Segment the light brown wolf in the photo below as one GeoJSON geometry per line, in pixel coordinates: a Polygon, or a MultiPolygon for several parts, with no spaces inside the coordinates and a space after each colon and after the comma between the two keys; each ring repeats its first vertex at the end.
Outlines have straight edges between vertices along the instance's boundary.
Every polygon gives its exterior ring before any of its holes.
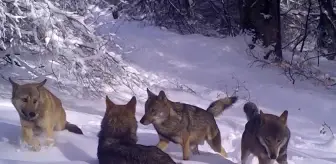
{"type": "Polygon", "coordinates": [[[157,132],[159,137],[159,141],[157,145],[161,150],[165,150],[169,143],[170,142],[181,145],[183,152],[183,159],[188,161],[190,154],[190,148],[194,153],[198,152],[198,145],[206,140],[210,147],[215,151],[221,154],[222,156],[227,157],[227,153],[221,144],[221,134],[214,117],[218,116],[226,109],[236,102],[238,98],[234,96],[216,100],[215,102],[211,103],[207,110],[201,108],[196,106],[184,103],[170,101],[167,97],[164,91],[160,91],[158,95],[156,95],[147,88],[148,99],[145,103],[145,113],[139,122],[145,125],[153,124],[155,129],[157,132]]]}
{"type": "Polygon", "coordinates": [[[287,125],[288,112],[286,109],[279,117],[275,115],[263,113],[261,110],[259,111],[258,107],[252,102],[247,102],[244,106],[244,111],[248,120],[245,126],[241,141],[241,160],[242,164],[246,164],[247,159],[250,154],[257,156],[260,164],[270,164],[276,161],[280,164],[287,164],[287,148],[290,138],[290,131],[287,125]]]}
{"type": "Polygon", "coordinates": [[[47,79],[39,83],[29,83],[21,85],[15,82],[10,78],[8,79],[12,85],[12,96],[11,100],[18,113],[20,118],[21,128],[21,136],[24,142],[31,146],[31,150],[36,151],[40,151],[41,147],[40,141],[35,136],[34,132],[41,131],[46,133],[46,140],[45,145],[50,146],[54,144],[54,131],[60,131],[66,129],[71,132],[79,134],[84,134],[77,126],[66,121],[66,115],[65,111],[62,106],[61,100],[59,99],[47,89],[44,86],[47,80],[47,79]]]}
{"type": "Polygon", "coordinates": [[[137,144],[137,137],[136,133],[137,129],[137,122],[135,117],[136,107],[136,98],[133,96],[127,104],[123,105],[118,105],[114,103],[106,95],[106,109],[104,117],[101,123],[101,129],[98,135],[99,139],[97,154],[99,162],[99,164],[176,164],[170,157],[170,156],[158,148],[154,146],[146,146],[137,144]]]}

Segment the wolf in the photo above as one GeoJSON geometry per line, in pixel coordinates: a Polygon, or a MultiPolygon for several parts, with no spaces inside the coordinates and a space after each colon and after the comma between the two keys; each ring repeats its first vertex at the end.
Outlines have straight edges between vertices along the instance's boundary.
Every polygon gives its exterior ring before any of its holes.
{"type": "Polygon", "coordinates": [[[137,144],[137,137],[136,133],[137,129],[137,121],[135,117],[136,107],[136,98],[134,95],[131,99],[126,105],[118,105],[114,103],[106,95],[106,109],[105,114],[101,122],[101,129],[98,135],[99,140],[98,141],[97,156],[100,164],[162,164],[176,164],[170,157],[170,156],[158,148],[154,146],[146,146],[137,144]]]}
{"type": "Polygon", "coordinates": [[[247,159],[250,154],[257,156],[260,164],[270,164],[276,161],[280,164],[287,164],[287,148],[291,135],[290,130],[287,126],[288,111],[286,110],[279,116],[271,114],[267,114],[258,109],[257,105],[252,102],[248,102],[243,106],[246,117],[248,121],[245,126],[245,129],[242,135],[241,144],[241,160],[242,164],[246,164],[247,159]]]}
{"type": "Polygon", "coordinates": [[[168,99],[164,91],[161,90],[157,96],[147,88],[148,97],[145,103],[145,113],[140,121],[141,124],[146,125],[153,124],[156,131],[158,133],[159,141],[156,146],[164,151],[170,142],[181,145],[183,153],[183,160],[189,160],[190,156],[190,149],[194,154],[198,152],[198,145],[204,143],[205,140],[214,151],[220,153],[223,157],[227,157],[227,154],[225,150],[221,145],[221,134],[214,117],[218,116],[236,102],[238,98],[237,96],[223,98],[212,102],[206,110],[196,106],[179,102],[174,102],[168,99]]]}
{"type": "Polygon", "coordinates": [[[46,133],[46,140],[45,145],[50,146],[54,144],[54,131],[60,131],[66,129],[71,132],[78,134],[83,134],[82,130],[76,125],[72,124],[66,120],[66,114],[60,99],[53,94],[46,88],[44,86],[48,79],[46,79],[39,83],[28,83],[21,85],[15,82],[10,78],[8,79],[12,86],[12,94],[11,101],[13,105],[17,111],[19,115],[21,126],[21,137],[23,141],[27,143],[32,151],[41,151],[41,146],[40,142],[34,133],[38,131],[46,133]]]}

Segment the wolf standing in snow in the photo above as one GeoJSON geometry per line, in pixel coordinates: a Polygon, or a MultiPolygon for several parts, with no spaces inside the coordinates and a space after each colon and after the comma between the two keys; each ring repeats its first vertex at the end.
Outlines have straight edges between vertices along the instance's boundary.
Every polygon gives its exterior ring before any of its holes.
{"type": "Polygon", "coordinates": [[[148,125],[152,123],[159,136],[159,141],[157,145],[155,145],[164,151],[170,142],[181,145],[183,152],[183,159],[188,161],[190,154],[190,148],[194,153],[198,151],[198,145],[205,140],[211,147],[215,151],[221,154],[222,156],[227,157],[227,153],[221,144],[221,135],[215,120],[214,118],[237,101],[237,97],[228,97],[214,101],[216,102],[211,103],[207,110],[188,104],[170,101],[166,96],[165,92],[161,90],[157,96],[147,88],[148,99],[145,103],[145,113],[139,122],[144,125],[148,125]]]}
{"type": "Polygon", "coordinates": [[[257,156],[260,164],[270,164],[276,161],[280,164],[287,164],[287,148],[290,138],[290,131],[287,125],[288,110],[285,110],[279,117],[272,114],[266,114],[261,111],[259,112],[258,108],[255,104],[251,102],[247,102],[244,106],[244,111],[246,115],[248,121],[245,126],[245,129],[242,136],[241,145],[241,160],[242,164],[246,164],[246,160],[251,153],[256,156],[257,156]]]}
{"type": "Polygon", "coordinates": [[[120,105],[114,104],[106,95],[106,111],[101,123],[101,129],[98,135],[99,139],[97,154],[99,162],[99,164],[176,164],[170,157],[170,156],[158,148],[154,146],[146,146],[137,144],[137,137],[136,133],[137,129],[137,122],[135,117],[136,107],[136,98],[133,96],[131,100],[125,105],[120,105]]]}
{"type": "Polygon", "coordinates": [[[8,79],[12,85],[12,96],[11,100],[19,115],[22,130],[21,133],[23,141],[29,145],[33,151],[40,151],[41,147],[40,142],[35,136],[34,131],[39,130],[46,133],[46,140],[45,145],[50,146],[54,144],[54,131],[60,131],[66,129],[71,132],[79,134],[84,134],[77,126],[66,121],[66,115],[65,111],[62,106],[61,100],[59,99],[47,89],[44,86],[47,80],[47,79],[39,83],[29,83],[20,85],[15,82],[10,78],[8,79]]]}

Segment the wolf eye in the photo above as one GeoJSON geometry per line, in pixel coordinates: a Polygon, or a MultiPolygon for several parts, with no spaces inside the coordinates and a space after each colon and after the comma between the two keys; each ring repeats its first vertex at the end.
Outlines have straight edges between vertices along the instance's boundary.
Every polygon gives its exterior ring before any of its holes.
{"type": "Polygon", "coordinates": [[[26,98],[22,98],[23,103],[24,102],[28,102],[28,99],[26,98]]]}
{"type": "Polygon", "coordinates": [[[278,144],[279,143],[282,141],[279,139],[276,140],[278,144]]]}
{"type": "Polygon", "coordinates": [[[34,101],[33,99],[33,103],[36,104],[37,102],[36,98],[34,101]]]}

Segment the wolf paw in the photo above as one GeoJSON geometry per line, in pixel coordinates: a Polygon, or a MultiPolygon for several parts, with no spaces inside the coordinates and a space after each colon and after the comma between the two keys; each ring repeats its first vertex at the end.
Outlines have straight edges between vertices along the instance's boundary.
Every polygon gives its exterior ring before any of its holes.
{"type": "Polygon", "coordinates": [[[200,154],[199,150],[192,150],[192,153],[195,155],[200,155],[200,154]]]}
{"type": "Polygon", "coordinates": [[[55,142],[54,139],[50,138],[47,138],[44,144],[45,146],[49,147],[53,146],[55,142]]]}
{"type": "Polygon", "coordinates": [[[224,157],[224,158],[228,158],[228,155],[224,148],[222,146],[221,150],[220,155],[224,157]]]}
{"type": "Polygon", "coordinates": [[[199,148],[198,150],[198,145],[197,145],[193,147],[192,148],[191,150],[194,155],[200,155],[199,148]]]}
{"type": "Polygon", "coordinates": [[[228,158],[228,156],[226,152],[221,152],[220,155],[225,158],[228,158]]]}
{"type": "Polygon", "coordinates": [[[37,139],[33,139],[30,144],[30,150],[37,152],[41,150],[41,148],[40,141],[37,139]]]}
{"type": "Polygon", "coordinates": [[[185,161],[189,160],[189,157],[183,157],[183,160],[187,160],[185,161]]]}

